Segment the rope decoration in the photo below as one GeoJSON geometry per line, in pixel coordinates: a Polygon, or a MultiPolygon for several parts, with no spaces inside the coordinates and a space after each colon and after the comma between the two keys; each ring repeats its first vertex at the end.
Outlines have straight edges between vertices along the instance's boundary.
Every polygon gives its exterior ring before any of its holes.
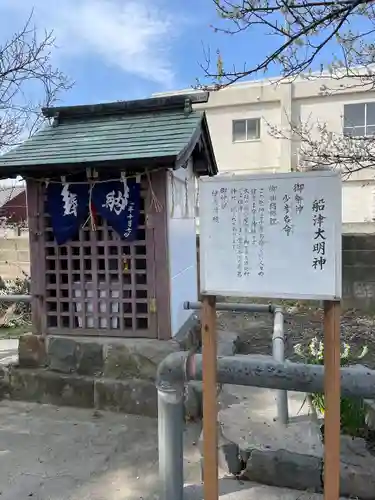
{"type": "MultiPolygon", "coordinates": [[[[67,182],[72,185],[83,185],[89,183],[89,216],[84,225],[85,226],[90,221],[92,230],[96,230],[95,217],[91,201],[92,201],[92,191],[95,184],[115,182],[120,178],[100,179],[97,178],[97,172],[88,168],[86,171],[87,180],[81,181],[67,181],[65,176],[57,176],[54,178],[36,178],[28,176],[23,177],[27,180],[31,180],[38,183],[45,184],[47,187],[49,183],[63,184],[67,182]]],[[[151,195],[150,208],[154,208],[155,212],[160,212],[164,209],[156,194],[152,184],[150,173],[158,172],[166,168],[157,168],[150,171],[145,169],[144,173],[146,176],[151,195]]],[[[136,182],[141,182],[141,178],[142,174],[138,173],[129,175],[122,171],[121,178],[124,184],[124,193],[126,194],[128,188],[126,183],[130,179],[136,179],[136,182]]]]}
{"type": "MultiPolygon", "coordinates": [[[[89,169],[86,169],[86,173],[87,179],[83,181],[65,181],[72,185],[87,184],[88,179],[95,179],[95,183],[107,183],[117,181],[119,180],[119,177],[107,179],[97,179],[97,171],[93,170],[92,175],[87,175],[89,169]]],[[[141,176],[144,174],[150,178],[150,173],[154,173],[160,171],[165,170],[165,168],[156,168],[158,169],[146,170],[141,173],[127,174],[124,172],[121,176],[121,180],[125,179],[126,180],[133,179],[140,180],[141,176]]],[[[61,174],[54,177],[56,178],[36,178],[28,176],[24,176],[24,180],[31,180],[42,184],[47,182],[61,184],[62,180],[61,174]]]]}
{"type": "Polygon", "coordinates": [[[84,228],[90,219],[91,229],[92,231],[96,231],[96,224],[95,215],[93,211],[92,198],[92,191],[95,184],[95,182],[90,182],[89,191],[89,216],[85,223],[84,224],[84,228]]]}
{"type": "MultiPolygon", "coordinates": [[[[37,178],[26,176],[24,177],[26,181],[31,180],[38,183],[43,184],[47,187],[49,183],[59,184],[84,185],[89,184],[89,215],[86,221],[84,222],[83,227],[90,223],[92,231],[96,231],[96,217],[92,202],[92,193],[93,189],[96,184],[108,183],[118,181],[119,177],[107,179],[98,179],[98,173],[95,169],[87,168],[86,171],[86,180],[80,181],[71,181],[66,179],[66,176],[55,176],[55,178],[37,178]]],[[[165,170],[165,168],[158,168],[150,171],[146,169],[143,173],[146,176],[151,196],[150,209],[154,209],[157,213],[162,212],[163,208],[163,204],[159,201],[152,184],[151,176],[150,174],[158,171],[165,170]]],[[[129,190],[127,181],[130,179],[135,179],[137,183],[141,182],[142,173],[131,174],[126,174],[125,172],[121,172],[121,176],[120,178],[123,182],[125,198],[129,190]]]]}
{"type": "Polygon", "coordinates": [[[151,180],[150,172],[146,170],[146,174],[148,181],[151,197],[150,208],[154,207],[155,211],[159,213],[163,210],[163,206],[161,202],[158,199],[153,188],[151,180]]]}
{"type": "Polygon", "coordinates": [[[173,172],[169,172],[171,188],[171,202],[170,217],[173,218],[175,213],[176,201],[178,205],[181,204],[182,218],[186,218],[189,217],[189,182],[193,178],[187,178],[181,179],[174,175],[173,176],[173,172]],[[183,199],[178,189],[177,182],[184,187],[184,192],[183,199]]]}
{"type": "Polygon", "coordinates": [[[169,172],[170,179],[171,183],[171,204],[170,217],[172,218],[174,217],[175,205],[175,198],[176,184],[176,180],[174,174],[173,176],[173,172],[169,172]]]}

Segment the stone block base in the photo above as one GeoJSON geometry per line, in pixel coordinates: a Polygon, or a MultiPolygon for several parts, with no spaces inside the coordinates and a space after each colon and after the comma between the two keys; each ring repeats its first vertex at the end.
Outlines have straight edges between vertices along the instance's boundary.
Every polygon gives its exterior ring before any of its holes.
{"type": "MultiPolygon", "coordinates": [[[[15,367],[0,371],[0,398],[8,398],[23,401],[27,401],[64,406],[72,406],[86,408],[93,408],[152,417],[157,417],[157,390],[153,381],[134,378],[122,380],[55,372],[47,369],[24,369],[15,367]]],[[[199,418],[201,411],[199,405],[199,399],[194,391],[189,391],[185,398],[184,404],[185,408],[185,418],[190,419],[199,418]]]]}
{"type": "Polygon", "coordinates": [[[99,379],[95,381],[94,389],[95,407],[99,409],[122,412],[130,414],[135,414],[153,417],[157,417],[157,391],[153,382],[137,379],[122,380],[104,379],[99,379]]]}
{"type": "MultiPolygon", "coordinates": [[[[245,463],[238,444],[229,441],[223,436],[219,426],[218,431],[218,461],[219,469],[226,475],[230,474],[235,476],[239,476],[245,468],[245,463]]],[[[201,463],[202,467],[202,482],[203,480],[203,467],[204,463],[203,454],[203,430],[198,443],[199,449],[202,455],[201,463]]]]}
{"type": "Polygon", "coordinates": [[[18,350],[19,363],[20,367],[26,368],[35,367],[42,367],[46,365],[46,351],[45,338],[39,335],[31,334],[27,334],[20,337],[19,341],[18,350]]]}
{"type": "Polygon", "coordinates": [[[249,452],[249,456],[244,473],[245,477],[250,480],[271,486],[284,487],[300,490],[307,490],[313,492],[322,492],[322,460],[318,457],[305,454],[300,454],[281,449],[277,450],[263,450],[255,449],[247,452],[249,452]]]}
{"type": "MultiPolygon", "coordinates": [[[[231,402],[219,411],[220,431],[223,435],[219,441],[219,457],[224,454],[227,458],[224,463],[228,472],[235,474],[236,468],[240,467],[242,461],[243,479],[268,485],[318,493],[324,491],[324,448],[318,423],[305,414],[301,414],[301,404],[294,393],[290,393],[289,402],[290,422],[286,427],[274,420],[276,406],[273,400],[273,391],[265,389],[236,388],[236,386],[226,386],[224,391],[238,398],[237,402],[231,402]],[[236,459],[236,448],[230,448],[229,442],[238,447],[240,460],[236,459]],[[270,409],[267,403],[267,397],[272,404],[270,409]],[[226,444],[226,453],[222,443],[226,444]],[[240,399],[243,391],[244,399],[240,399]]],[[[362,500],[375,500],[375,453],[370,451],[364,439],[341,436],[340,494],[344,497],[355,498],[362,500]]]]}
{"type": "Polygon", "coordinates": [[[374,454],[369,452],[364,439],[358,438],[352,438],[349,436],[341,436],[341,457],[340,480],[340,492],[342,496],[364,500],[375,500],[375,458],[374,454]]]}
{"type": "MultiPolygon", "coordinates": [[[[36,335],[26,335],[20,339],[19,350],[19,369],[11,368],[8,387],[12,398],[54,404],[91,407],[157,417],[157,391],[155,387],[155,380],[158,366],[162,360],[171,353],[185,348],[194,351],[199,349],[199,341],[200,327],[195,325],[184,337],[163,341],[154,339],[128,338],[121,339],[60,336],[49,336],[45,339],[36,335]]],[[[202,382],[190,381],[185,387],[185,420],[198,420],[202,418],[202,382]]],[[[236,353],[238,337],[235,333],[218,331],[218,355],[232,355],[236,353]]]]}
{"type": "Polygon", "coordinates": [[[155,417],[157,416],[157,393],[154,383],[138,379],[122,381],[110,379],[100,379],[93,377],[59,373],[43,369],[26,369],[12,368],[7,377],[10,398],[16,400],[30,401],[47,404],[102,409],[155,417]]]}
{"type": "Polygon", "coordinates": [[[34,370],[30,369],[21,369],[13,368],[9,374],[9,382],[10,388],[9,393],[11,399],[36,402],[48,404],[89,408],[94,406],[94,383],[93,379],[80,376],[71,376],[52,372],[47,370],[39,369],[34,370]]]}
{"type": "Polygon", "coordinates": [[[154,381],[158,364],[169,354],[179,350],[179,344],[173,340],[167,341],[162,341],[150,339],[130,338],[116,340],[99,338],[94,341],[90,339],[65,337],[47,337],[47,357],[48,367],[54,371],[64,373],[76,373],[80,375],[85,375],[123,380],[131,378],[136,378],[154,381]]]}

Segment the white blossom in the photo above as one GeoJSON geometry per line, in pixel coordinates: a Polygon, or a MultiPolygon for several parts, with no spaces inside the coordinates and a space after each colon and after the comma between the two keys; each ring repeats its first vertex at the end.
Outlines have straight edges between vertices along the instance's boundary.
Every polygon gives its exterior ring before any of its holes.
{"type": "Polygon", "coordinates": [[[344,350],[341,356],[342,359],[347,359],[349,357],[350,351],[350,345],[347,343],[342,344],[344,345],[344,350]]]}
{"type": "Polygon", "coordinates": [[[317,345],[318,341],[316,337],[314,337],[311,341],[309,345],[309,350],[311,355],[315,357],[317,356],[318,352],[318,350],[317,345]]]}
{"type": "Polygon", "coordinates": [[[300,355],[298,356],[303,356],[302,346],[301,343],[299,343],[294,346],[294,350],[295,354],[300,355]]]}
{"type": "Polygon", "coordinates": [[[360,355],[359,354],[358,359],[363,359],[361,358],[365,357],[368,352],[368,346],[364,346],[362,349],[362,351],[360,355]]]}
{"type": "Polygon", "coordinates": [[[321,360],[324,358],[324,343],[321,341],[319,341],[319,345],[317,353],[317,357],[320,361],[321,360]]]}

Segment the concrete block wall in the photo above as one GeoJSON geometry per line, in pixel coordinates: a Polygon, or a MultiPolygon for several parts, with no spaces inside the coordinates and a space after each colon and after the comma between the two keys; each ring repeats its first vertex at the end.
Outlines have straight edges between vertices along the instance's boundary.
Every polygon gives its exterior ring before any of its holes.
{"type": "Polygon", "coordinates": [[[22,231],[20,235],[13,230],[7,230],[5,234],[0,234],[0,277],[5,280],[12,279],[19,277],[23,278],[25,273],[30,276],[30,265],[29,242],[29,238],[28,231],[22,231]]]}

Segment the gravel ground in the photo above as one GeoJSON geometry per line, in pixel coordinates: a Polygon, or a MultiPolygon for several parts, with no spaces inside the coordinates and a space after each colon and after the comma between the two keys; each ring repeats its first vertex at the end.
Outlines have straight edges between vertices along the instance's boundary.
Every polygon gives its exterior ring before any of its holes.
{"type": "MultiPolygon", "coordinates": [[[[273,322],[271,314],[220,312],[218,314],[218,328],[238,333],[241,340],[241,353],[248,354],[271,354],[273,322]]],[[[293,348],[296,343],[307,342],[315,336],[323,339],[323,312],[321,308],[303,305],[285,306],[286,313],[285,317],[284,328],[286,339],[286,358],[296,360],[293,348]]],[[[343,342],[348,342],[354,349],[353,353],[360,353],[364,345],[368,346],[369,352],[360,362],[374,369],[375,365],[375,317],[354,310],[344,311],[341,317],[341,338],[343,342]]]]}

